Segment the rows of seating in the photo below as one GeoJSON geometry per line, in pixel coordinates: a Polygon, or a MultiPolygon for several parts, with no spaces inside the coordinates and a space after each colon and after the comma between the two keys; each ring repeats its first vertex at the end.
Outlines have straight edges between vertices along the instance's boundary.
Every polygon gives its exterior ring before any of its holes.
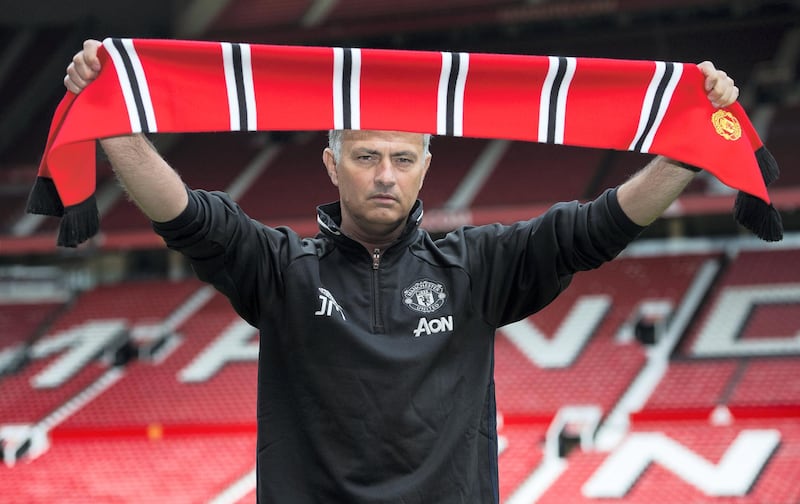
{"type": "Polygon", "coordinates": [[[797,187],[800,183],[800,175],[797,170],[792,168],[797,164],[796,140],[800,134],[800,104],[796,104],[778,108],[772,120],[766,142],[767,146],[777,161],[779,166],[783,167],[780,178],[774,183],[774,187],[797,187]]]}
{"type": "MultiPolygon", "coordinates": [[[[791,295],[771,301],[762,297],[754,297],[741,327],[737,329],[736,342],[778,341],[778,345],[769,352],[754,350],[747,359],[731,359],[722,354],[701,359],[694,358],[700,333],[713,310],[717,309],[722,295],[735,289],[751,288],[762,289],[767,285],[770,292],[779,293],[800,285],[800,275],[795,267],[800,256],[796,249],[766,251],[762,250],[740,252],[725,270],[710,292],[704,307],[679,349],[680,360],[673,362],[645,407],[645,411],[657,416],[660,410],[696,408],[704,415],[720,404],[735,409],[780,408],[793,410],[800,402],[800,385],[797,381],[796,337],[800,326],[800,311],[791,295]]],[[[729,312],[728,317],[733,318],[739,314],[729,312]]]]}
{"type": "Polygon", "coordinates": [[[431,165],[426,177],[420,197],[424,202],[426,209],[434,209],[441,208],[450,201],[475,162],[488,146],[488,141],[481,139],[457,138],[440,136],[432,139],[430,148],[432,155],[431,165]]]}
{"type": "MultiPolygon", "coordinates": [[[[254,468],[255,436],[251,434],[207,434],[200,436],[183,435],[161,437],[157,429],[136,437],[54,438],[48,452],[31,463],[22,462],[10,467],[0,466],[0,482],[4,489],[4,498],[11,502],[75,502],[172,502],[177,503],[210,502],[254,468]]],[[[238,502],[255,502],[251,494],[249,501],[243,499],[238,502]]]]}
{"type": "MultiPolygon", "coordinates": [[[[207,379],[195,382],[183,380],[181,373],[201,354],[210,349],[215,340],[233,325],[240,322],[225,298],[217,293],[185,322],[176,328],[175,333],[180,339],[175,349],[162,358],[136,361],[125,367],[125,375],[102,395],[64,422],[59,429],[67,431],[85,429],[134,426],[143,427],[155,422],[185,428],[194,425],[216,425],[223,429],[234,429],[253,424],[255,416],[257,360],[255,351],[250,359],[228,364],[207,379]]],[[[254,345],[258,342],[257,332],[251,329],[254,345]]]]}
{"type": "MultiPolygon", "coordinates": [[[[68,332],[88,322],[112,320],[124,320],[126,324],[132,327],[138,324],[151,324],[161,321],[179,306],[191,292],[198,288],[200,282],[192,281],[177,283],[159,281],[125,283],[109,286],[100,286],[81,295],[73,305],[54,321],[45,337],[38,339],[28,351],[33,361],[17,373],[3,377],[0,386],[4,392],[0,396],[0,423],[34,423],[39,422],[97,380],[107,371],[108,366],[91,355],[86,356],[86,365],[78,367],[75,372],[54,385],[36,386],[36,377],[53,367],[66,351],[79,345],[68,332]]],[[[29,342],[30,334],[20,334],[19,342],[29,342]]]]}
{"type": "Polygon", "coordinates": [[[668,301],[677,305],[686,293],[699,268],[707,258],[704,254],[650,258],[620,258],[599,269],[577,274],[570,287],[547,308],[529,319],[550,341],[580,300],[590,296],[608,296],[610,306],[583,350],[568,367],[544,368],[527,358],[506,338],[498,338],[496,342],[496,384],[498,403],[506,415],[537,413],[544,416],[550,415],[565,403],[565,397],[572,404],[596,404],[605,411],[609,411],[642,368],[646,357],[642,347],[632,340],[622,341],[617,337],[621,327],[634,318],[643,301],[650,300],[668,301]]]}
{"type": "Polygon", "coordinates": [[[503,424],[499,428],[500,443],[502,450],[499,459],[500,470],[499,493],[501,502],[505,502],[529,477],[532,472],[542,463],[544,448],[546,441],[547,424],[525,423],[516,424],[512,422],[503,424]]]}
{"type": "Polygon", "coordinates": [[[516,142],[509,148],[473,202],[473,206],[496,206],[567,201],[575,199],[585,199],[588,187],[592,180],[592,174],[597,170],[604,153],[599,150],[568,148],[563,146],[541,145],[530,143],[516,142]]]}
{"type": "Polygon", "coordinates": [[[6,348],[16,344],[23,344],[27,338],[33,337],[40,326],[51,318],[61,307],[64,303],[57,301],[38,301],[36,302],[16,302],[0,303],[0,348],[6,348]]]}
{"type": "MultiPolygon", "coordinates": [[[[800,428],[794,419],[773,421],[755,420],[738,421],[732,425],[711,425],[707,421],[649,422],[634,426],[627,436],[628,440],[639,442],[634,465],[643,471],[630,474],[614,474],[621,480],[620,487],[626,482],[631,484],[627,491],[620,490],[621,496],[611,496],[607,485],[605,497],[593,494],[587,484],[609,460],[608,453],[574,451],[567,457],[565,470],[554,483],[535,501],[539,504],[570,503],[622,502],[629,504],[640,504],[656,502],[703,502],[748,504],[796,502],[800,495],[797,483],[799,455],[796,448],[800,440],[800,428]],[[713,495],[703,491],[675,474],[682,469],[664,463],[666,447],[688,450],[682,462],[689,461],[683,473],[686,477],[686,470],[696,470],[709,490],[730,487],[730,483],[754,473],[741,471],[735,477],[728,467],[718,465],[723,457],[732,450],[738,438],[754,431],[758,434],[764,431],[777,437],[779,443],[773,449],[752,487],[742,496],[726,494],[713,495]]],[[[755,457],[754,453],[734,453],[732,462],[744,467],[747,457],[755,457]]]]}
{"type": "Polygon", "coordinates": [[[252,217],[269,222],[287,218],[305,217],[309,220],[315,220],[315,205],[332,201],[337,198],[335,189],[325,171],[322,161],[322,151],[327,143],[326,136],[318,131],[310,134],[298,135],[280,145],[280,150],[272,161],[268,163],[263,171],[242,196],[239,203],[252,217]]]}
{"type": "Polygon", "coordinates": [[[254,0],[238,0],[228,4],[208,29],[210,36],[222,39],[231,34],[249,33],[250,37],[273,43],[293,42],[304,35],[315,39],[330,32],[340,32],[347,25],[347,36],[375,35],[377,27],[390,23],[395,32],[407,21],[413,21],[413,27],[429,25],[433,27],[447,26],[455,19],[461,18],[476,10],[490,14],[493,8],[525,4],[520,0],[448,0],[436,3],[414,0],[390,8],[380,3],[358,0],[345,0],[312,9],[313,1],[277,1],[266,5],[254,0]],[[309,11],[319,13],[309,17],[309,11]]]}

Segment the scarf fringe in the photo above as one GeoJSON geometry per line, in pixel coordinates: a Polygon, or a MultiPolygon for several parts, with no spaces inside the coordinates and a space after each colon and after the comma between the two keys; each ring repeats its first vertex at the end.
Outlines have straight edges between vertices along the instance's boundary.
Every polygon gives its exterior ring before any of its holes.
{"type": "Polygon", "coordinates": [[[762,146],[755,151],[755,156],[763,178],[766,185],[768,186],[779,178],[780,172],[777,162],[769,150],[766,147],[762,146]]]}
{"type": "Polygon", "coordinates": [[[28,198],[26,212],[33,214],[62,217],[65,210],[57,190],[55,184],[51,178],[38,176],[35,181],[28,198]]]}
{"type": "Polygon", "coordinates": [[[99,230],[99,214],[95,197],[94,194],[77,205],[69,206],[64,208],[64,214],[60,223],[59,232],[57,239],[57,246],[73,248],[95,235],[99,230]]]}
{"type": "Polygon", "coordinates": [[[737,196],[734,208],[734,214],[737,222],[752,232],[762,240],[771,242],[780,241],[783,237],[783,228],[781,215],[772,204],[767,204],[758,198],[743,192],[739,192],[737,196]]]}
{"type": "MultiPolygon", "coordinates": [[[[736,221],[763,240],[772,242],[779,241],[783,238],[783,228],[781,215],[772,204],[767,204],[762,200],[744,192],[740,191],[737,195],[734,207],[734,214],[736,221]]],[[[778,179],[780,172],[777,162],[766,147],[762,146],[754,152],[765,184],[768,186],[778,179]]]]}

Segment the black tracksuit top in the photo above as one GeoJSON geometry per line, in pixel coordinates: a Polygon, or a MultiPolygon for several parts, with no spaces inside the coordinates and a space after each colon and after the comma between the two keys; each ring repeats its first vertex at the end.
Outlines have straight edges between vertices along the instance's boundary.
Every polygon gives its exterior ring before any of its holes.
{"type": "Polygon", "coordinates": [[[284,504],[328,503],[483,504],[498,502],[497,444],[493,345],[496,328],[528,316],[550,303],[569,283],[574,272],[594,268],[616,256],[643,229],[624,215],[612,188],[591,203],[560,203],[538,218],[516,224],[463,227],[436,241],[419,227],[423,206],[417,201],[401,237],[377,256],[339,231],[340,207],[338,202],[318,207],[319,236],[305,240],[287,228],[271,228],[251,219],[224,193],[189,190],[189,207],[173,221],[153,224],[169,246],[188,256],[198,276],[226,295],[239,315],[260,330],[257,420],[258,502],[284,504]]]}

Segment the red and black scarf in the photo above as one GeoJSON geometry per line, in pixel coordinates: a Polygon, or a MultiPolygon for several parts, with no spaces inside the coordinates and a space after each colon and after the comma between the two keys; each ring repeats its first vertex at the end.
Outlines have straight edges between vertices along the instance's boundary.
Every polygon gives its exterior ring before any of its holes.
{"type": "Polygon", "coordinates": [[[765,187],[778,177],[777,164],[764,146],[740,104],[716,110],[707,99],[700,70],[693,64],[588,58],[319,47],[304,47],[146,39],[105,39],[99,54],[103,68],[96,80],[78,95],[68,92],[55,111],[36,183],[29,198],[28,212],[62,217],[57,245],[73,247],[94,235],[100,226],[95,200],[95,139],[132,133],[348,129],[399,130],[456,136],[505,139],[659,154],[709,171],[726,184],[740,191],[735,208],[736,219],[766,241],[782,239],[780,216],[771,203],[765,187]]]}

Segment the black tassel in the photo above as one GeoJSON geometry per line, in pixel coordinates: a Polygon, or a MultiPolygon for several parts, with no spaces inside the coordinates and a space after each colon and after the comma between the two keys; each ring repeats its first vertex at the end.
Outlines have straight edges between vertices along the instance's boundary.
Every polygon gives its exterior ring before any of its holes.
{"type": "Polygon", "coordinates": [[[73,248],[95,235],[99,229],[99,214],[94,194],[82,202],[77,205],[69,206],[64,209],[64,214],[61,221],[57,241],[58,246],[73,248]]]}
{"type": "MultiPolygon", "coordinates": [[[[781,215],[773,206],[751,195],[740,191],[737,195],[734,208],[734,214],[736,221],[765,241],[780,241],[783,237],[783,228],[781,215]]],[[[776,161],[772,155],[766,147],[762,146],[754,153],[765,184],[768,186],[778,179],[780,172],[776,161]]]]}
{"type": "Polygon", "coordinates": [[[778,165],[776,161],[770,152],[766,147],[762,146],[754,153],[763,178],[766,185],[768,186],[779,178],[780,172],[778,165]]]}
{"type": "Polygon", "coordinates": [[[54,183],[52,179],[43,177],[37,177],[29,195],[26,209],[27,213],[60,217],[64,214],[64,208],[54,183]]]}
{"type": "Polygon", "coordinates": [[[772,204],[768,204],[759,198],[743,192],[739,192],[736,198],[734,209],[734,214],[736,221],[763,240],[772,242],[782,240],[783,236],[783,228],[781,215],[772,204]]]}

